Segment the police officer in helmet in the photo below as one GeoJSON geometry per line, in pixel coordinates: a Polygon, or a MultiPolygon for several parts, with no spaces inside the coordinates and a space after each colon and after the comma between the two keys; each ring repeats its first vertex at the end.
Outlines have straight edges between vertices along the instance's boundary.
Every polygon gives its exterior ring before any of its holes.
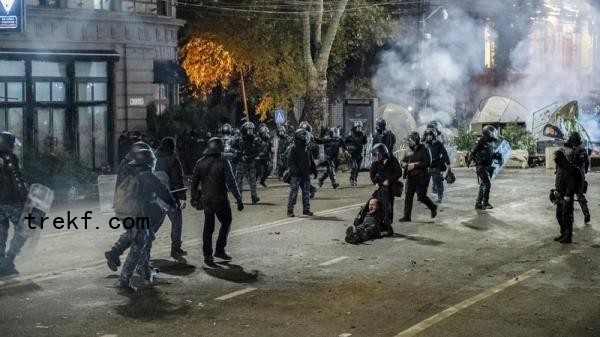
{"type": "Polygon", "coordinates": [[[588,182],[584,179],[589,170],[590,162],[588,152],[582,145],[582,140],[579,132],[571,132],[563,150],[570,164],[578,168],[581,175],[582,183],[579,190],[576,193],[579,204],[584,215],[584,221],[587,225],[591,220],[591,218],[586,197],[588,182]]]}
{"type": "Polygon", "coordinates": [[[350,181],[352,187],[357,186],[357,180],[363,158],[363,153],[364,147],[367,142],[367,138],[363,131],[363,125],[361,121],[355,121],[353,124],[350,135],[346,136],[345,142],[349,156],[349,165],[351,170],[350,181]]]}
{"type": "Polygon", "coordinates": [[[475,205],[475,209],[482,210],[494,208],[489,202],[490,191],[491,189],[491,179],[493,172],[491,168],[494,160],[502,160],[499,154],[495,152],[495,142],[497,139],[497,132],[496,128],[490,125],[486,125],[483,129],[482,135],[471,152],[467,161],[469,165],[472,159],[476,164],[476,171],[479,181],[479,190],[475,205]]]}
{"type": "Polygon", "coordinates": [[[396,141],[396,137],[391,131],[386,129],[387,123],[383,118],[377,118],[375,124],[376,132],[373,136],[373,144],[380,144],[378,143],[384,144],[390,153],[393,153],[396,141]]]}
{"type": "Polygon", "coordinates": [[[9,132],[0,132],[0,184],[2,187],[0,189],[0,277],[14,275],[18,274],[14,262],[15,258],[20,252],[27,238],[25,224],[20,222],[20,216],[27,198],[28,192],[28,187],[22,176],[17,156],[13,152],[17,141],[14,135],[9,132]],[[8,238],[9,222],[13,224],[14,228],[14,233],[8,250],[6,250],[6,246],[8,238]]]}
{"type": "Polygon", "coordinates": [[[240,194],[242,194],[244,177],[248,180],[250,187],[252,204],[256,204],[260,200],[257,194],[256,183],[257,173],[257,160],[259,156],[261,146],[259,141],[256,136],[254,123],[250,122],[245,122],[240,129],[241,134],[241,138],[236,139],[232,148],[236,155],[238,161],[236,175],[236,182],[240,190],[240,194]]]}

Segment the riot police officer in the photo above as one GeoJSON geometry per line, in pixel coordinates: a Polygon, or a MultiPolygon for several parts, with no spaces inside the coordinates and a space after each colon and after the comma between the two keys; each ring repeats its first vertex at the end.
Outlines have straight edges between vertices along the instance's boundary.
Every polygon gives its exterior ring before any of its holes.
{"type": "Polygon", "coordinates": [[[364,147],[367,142],[367,138],[363,131],[363,127],[362,122],[356,120],[353,124],[350,135],[346,136],[345,142],[349,156],[349,165],[351,170],[350,179],[350,183],[353,187],[357,186],[357,180],[363,158],[363,153],[364,147]]]}
{"type": "Polygon", "coordinates": [[[402,169],[397,159],[391,154],[383,143],[378,143],[373,148],[371,153],[373,157],[373,162],[370,168],[370,176],[372,183],[378,187],[373,196],[379,200],[384,214],[383,228],[386,229],[389,235],[393,235],[393,226],[392,228],[395,190],[397,189],[397,185],[402,184],[399,180],[402,176],[402,169]]]}
{"type": "Polygon", "coordinates": [[[403,222],[410,222],[414,196],[416,192],[418,200],[427,206],[430,210],[431,214],[431,218],[435,218],[437,214],[437,207],[427,195],[427,189],[429,181],[428,169],[431,163],[431,156],[426,146],[420,142],[420,135],[416,132],[411,132],[407,139],[410,151],[406,153],[402,161],[401,165],[404,170],[406,178],[406,189],[404,211],[404,216],[398,221],[403,222]]]}
{"type": "Polygon", "coordinates": [[[288,200],[287,217],[294,217],[294,209],[297,199],[298,190],[301,189],[302,193],[303,215],[312,216],[313,214],[310,210],[310,176],[311,172],[316,178],[317,174],[316,167],[312,157],[312,154],[308,147],[309,139],[309,134],[305,129],[301,128],[295,132],[294,139],[294,144],[290,146],[289,152],[287,157],[289,173],[291,178],[290,183],[290,192],[288,200]]]}
{"type": "Polygon", "coordinates": [[[444,187],[444,174],[450,166],[450,160],[445,147],[441,142],[437,140],[437,132],[432,128],[427,128],[424,133],[424,139],[432,158],[431,165],[429,171],[432,180],[434,193],[437,193],[437,203],[441,203],[443,199],[444,187]]]}
{"type": "Polygon", "coordinates": [[[13,262],[21,250],[27,238],[25,224],[21,223],[20,218],[21,213],[28,194],[28,188],[23,178],[21,173],[17,156],[13,152],[15,147],[16,139],[10,132],[0,132],[0,184],[3,188],[0,188],[0,276],[7,276],[19,274],[13,262]],[[14,233],[8,251],[6,251],[6,246],[8,238],[9,221],[14,225],[14,233]]]}
{"type": "MultiPolygon", "coordinates": [[[[319,144],[321,141],[314,135],[312,126],[306,121],[303,121],[299,124],[299,128],[307,131],[308,137],[308,141],[307,148],[311,155],[313,160],[313,164],[317,165],[314,161],[318,160],[319,156],[319,144]]],[[[316,187],[310,183],[310,199],[314,199],[316,192],[316,187]]]]}
{"type": "Polygon", "coordinates": [[[495,152],[495,142],[497,139],[497,132],[496,128],[490,125],[486,125],[483,129],[482,135],[471,152],[467,161],[469,167],[471,160],[474,160],[476,164],[476,171],[479,181],[479,192],[476,200],[475,209],[482,210],[494,208],[489,202],[489,198],[491,186],[491,178],[493,174],[492,164],[494,160],[502,160],[501,155],[495,152]]]}
{"type": "Polygon", "coordinates": [[[382,118],[377,118],[375,125],[376,128],[376,132],[373,136],[373,146],[380,143],[385,145],[389,152],[393,154],[394,147],[396,142],[396,138],[392,131],[386,129],[386,125],[387,125],[386,121],[382,118]]]}
{"type": "Polygon", "coordinates": [[[335,190],[339,185],[336,181],[336,168],[338,164],[337,162],[340,149],[346,150],[346,146],[341,138],[339,133],[339,129],[335,127],[329,128],[326,138],[321,139],[324,147],[326,171],[318,181],[321,188],[325,180],[328,176],[331,180],[332,186],[335,190]]]}
{"type": "Polygon", "coordinates": [[[236,139],[232,148],[236,155],[238,162],[236,174],[236,182],[241,194],[243,194],[243,186],[244,176],[247,179],[250,186],[252,204],[256,204],[260,200],[257,194],[256,187],[256,160],[258,159],[260,148],[260,143],[256,137],[255,132],[255,125],[251,122],[245,122],[241,128],[241,138],[236,139]]]}
{"type": "Polygon", "coordinates": [[[578,168],[581,174],[581,182],[582,180],[581,188],[576,193],[579,204],[584,215],[584,221],[587,225],[590,222],[591,218],[586,197],[587,189],[587,181],[584,179],[589,169],[590,163],[587,150],[582,145],[581,135],[577,132],[571,132],[563,150],[569,162],[574,166],[578,168]]]}
{"type": "Polygon", "coordinates": [[[272,150],[273,146],[269,130],[265,123],[260,125],[259,132],[259,139],[260,147],[259,154],[257,162],[257,178],[263,187],[267,187],[266,180],[270,174],[273,168],[272,159],[272,150]]]}
{"type": "Polygon", "coordinates": [[[282,178],[286,168],[286,152],[288,147],[292,141],[289,136],[287,130],[286,126],[280,125],[278,128],[277,135],[278,139],[277,146],[277,175],[280,180],[282,178]]]}

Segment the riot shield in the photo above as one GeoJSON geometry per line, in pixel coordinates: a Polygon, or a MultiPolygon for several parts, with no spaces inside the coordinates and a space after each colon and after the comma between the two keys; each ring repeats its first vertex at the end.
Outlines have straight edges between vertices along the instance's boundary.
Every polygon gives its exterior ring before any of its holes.
{"type": "Polygon", "coordinates": [[[38,224],[42,218],[50,211],[54,198],[54,191],[44,185],[38,184],[32,184],[31,186],[20,217],[19,223],[21,227],[20,230],[24,231],[26,241],[22,251],[23,258],[30,257],[35,250],[42,230],[38,228],[34,229],[31,228],[25,218],[30,214],[35,217],[34,223],[38,224]]]}
{"type": "Polygon", "coordinates": [[[114,197],[117,179],[117,175],[98,175],[98,181],[99,203],[101,212],[106,213],[110,213],[114,212],[113,203],[114,205],[114,197]]]}
{"type": "Polygon", "coordinates": [[[501,161],[493,160],[492,167],[494,169],[492,173],[491,179],[494,180],[498,174],[499,174],[506,164],[510,159],[511,153],[511,149],[510,145],[506,140],[502,140],[501,144],[496,148],[495,152],[501,155],[502,159],[501,161]]]}

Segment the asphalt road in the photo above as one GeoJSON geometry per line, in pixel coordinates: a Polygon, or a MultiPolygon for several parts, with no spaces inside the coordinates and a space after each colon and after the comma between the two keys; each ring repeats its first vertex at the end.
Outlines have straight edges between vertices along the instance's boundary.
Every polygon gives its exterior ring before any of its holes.
{"type": "MultiPolygon", "coordinates": [[[[184,248],[190,253],[185,264],[170,260],[169,222],[165,223],[154,245],[152,259],[161,269],[157,283],[133,295],[122,294],[116,287],[117,274],[107,270],[103,254],[122,231],[108,228],[109,215],[100,214],[97,205],[68,209],[50,216],[82,216],[87,209],[94,213],[88,229],[42,230],[36,252],[18,260],[21,276],[0,280],[0,336],[15,336],[600,336],[600,239],[598,234],[600,174],[589,175],[592,225],[583,225],[581,210],[576,206],[576,230],[573,244],[563,245],[551,241],[558,231],[553,208],[547,199],[547,192],[553,184],[553,173],[544,169],[503,171],[492,188],[493,211],[474,211],[477,178],[468,169],[457,169],[457,183],[450,186],[437,218],[431,220],[428,210],[416,200],[412,223],[394,223],[397,235],[357,246],[344,244],[345,231],[372,190],[365,173],[361,174],[359,188],[349,188],[347,175],[340,175],[342,187],[335,190],[327,185],[320,189],[311,205],[316,217],[285,218],[288,186],[273,181],[273,187],[259,189],[260,205],[247,205],[243,212],[236,212],[227,250],[235,259],[217,269],[205,269],[202,262],[201,243],[202,213],[187,208],[184,214],[184,248]]],[[[401,216],[404,200],[396,200],[395,217],[401,216]]],[[[299,199],[295,214],[302,213],[299,199]]]]}

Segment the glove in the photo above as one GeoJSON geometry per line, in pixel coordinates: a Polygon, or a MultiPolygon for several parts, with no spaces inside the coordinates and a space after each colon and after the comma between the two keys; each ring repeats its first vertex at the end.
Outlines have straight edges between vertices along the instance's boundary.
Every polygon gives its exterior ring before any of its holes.
{"type": "Polygon", "coordinates": [[[315,179],[319,178],[318,177],[318,174],[317,173],[313,173],[314,180],[315,179]]]}
{"type": "Polygon", "coordinates": [[[244,209],[244,205],[242,201],[238,201],[237,204],[237,209],[238,211],[242,211],[244,209]]]}

